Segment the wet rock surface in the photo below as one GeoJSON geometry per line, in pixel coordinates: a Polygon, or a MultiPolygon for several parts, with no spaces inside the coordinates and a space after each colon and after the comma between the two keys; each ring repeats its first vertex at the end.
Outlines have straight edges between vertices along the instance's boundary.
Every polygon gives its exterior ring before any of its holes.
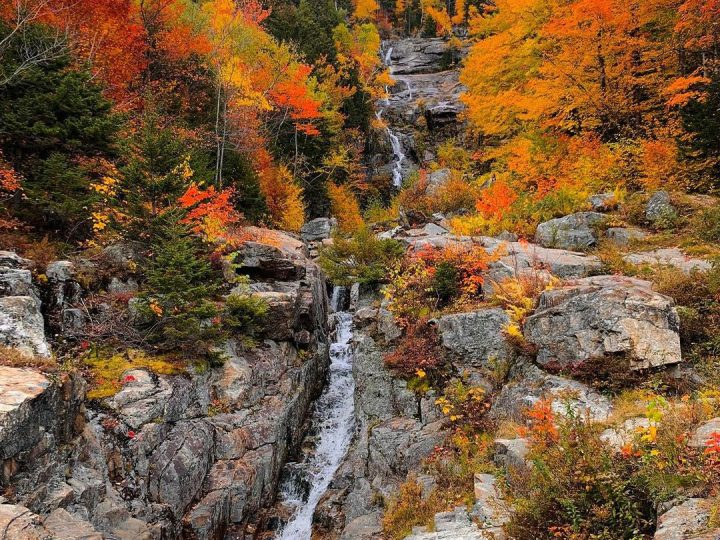
{"type": "MultiPolygon", "coordinates": [[[[389,89],[389,98],[378,104],[379,116],[387,125],[387,147],[373,156],[375,173],[395,175],[394,182],[397,188],[406,176],[419,165],[435,158],[433,150],[442,140],[460,135],[460,113],[465,109],[459,98],[465,88],[459,83],[459,71],[455,63],[464,52],[450,50],[447,39],[442,38],[406,38],[383,42],[383,56],[395,83],[389,89]],[[419,139],[426,140],[422,145],[418,144],[419,139]]],[[[441,175],[436,175],[431,182],[430,192],[434,192],[447,180],[441,175]]]]}

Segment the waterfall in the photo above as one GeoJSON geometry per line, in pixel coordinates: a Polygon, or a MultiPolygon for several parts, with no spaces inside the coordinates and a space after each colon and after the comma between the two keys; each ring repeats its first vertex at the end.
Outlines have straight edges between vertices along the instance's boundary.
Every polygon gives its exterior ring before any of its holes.
{"type": "MultiPolygon", "coordinates": [[[[350,343],[352,336],[352,313],[340,311],[335,314],[336,320],[335,340],[330,347],[330,370],[328,384],[315,404],[312,416],[312,424],[318,428],[317,444],[312,454],[304,461],[298,464],[296,470],[309,486],[309,493],[295,475],[283,482],[280,493],[281,499],[295,510],[292,517],[275,537],[280,540],[311,540],[313,515],[320,499],[324,495],[347,452],[351,442],[354,428],[354,381],[352,371],[352,349],[350,343]]],[[[345,295],[345,288],[335,287],[331,299],[333,308],[339,308],[345,295]]]]}
{"type": "MultiPolygon", "coordinates": [[[[403,175],[402,166],[406,156],[403,152],[402,145],[398,137],[387,124],[386,126],[386,132],[390,140],[394,158],[392,175],[393,177],[393,186],[399,189],[402,187],[403,179],[403,175]]],[[[383,55],[383,62],[389,69],[392,76],[391,56],[392,57],[393,48],[391,45],[383,55]]],[[[380,120],[384,111],[390,105],[390,92],[388,86],[385,89],[387,96],[384,101],[384,107],[379,109],[375,116],[380,120]]],[[[408,82],[404,81],[408,89],[410,96],[410,100],[412,97],[412,91],[408,82]]]]}

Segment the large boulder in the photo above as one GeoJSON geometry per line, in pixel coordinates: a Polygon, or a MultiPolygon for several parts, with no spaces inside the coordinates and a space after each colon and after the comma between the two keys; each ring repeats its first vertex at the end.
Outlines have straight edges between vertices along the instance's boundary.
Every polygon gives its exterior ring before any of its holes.
{"type": "Polygon", "coordinates": [[[652,194],[645,207],[645,218],[651,222],[655,222],[659,220],[676,214],[676,210],[672,204],[670,196],[667,191],[658,191],[652,194]]]}
{"type": "Polygon", "coordinates": [[[245,274],[254,279],[261,279],[284,281],[295,281],[303,278],[305,274],[305,266],[298,256],[288,251],[269,244],[251,241],[244,244],[236,253],[235,262],[238,266],[238,272],[245,274]]]}
{"type": "Polygon", "coordinates": [[[303,225],[300,232],[302,239],[306,242],[311,242],[326,239],[330,237],[333,225],[333,221],[329,218],[323,217],[322,217],[311,220],[303,225]]]}
{"type": "Polygon", "coordinates": [[[543,222],[538,225],[535,236],[535,241],[543,246],[570,250],[586,250],[597,243],[597,236],[594,227],[604,219],[603,214],[596,212],[581,212],[543,222]]]}
{"type": "Polygon", "coordinates": [[[632,370],[681,362],[679,319],[672,299],[653,291],[650,282],[623,276],[596,276],[581,279],[542,293],[535,313],[527,319],[524,329],[526,339],[538,347],[537,362],[542,365],[562,368],[579,365],[590,359],[621,354],[630,357],[632,370]]]}
{"type": "Polygon", "coordinates": [[[504,330],[510,319],[503,309],[497,308],[486,308],[471,312],[449,314],[441,316],[437,321],[437,327],[443,346],[450,351],[456,360],[456,365],[461,368],[465,367],[473,369],[489,368],[492,361],[508,360],[510,353],[510,349],[504,338],[504,330]]]}
{"type": "Polygon", "coordinates": [[[44,320],[40,310],[40,303],[36,297],[30,296],[7,296],[0,299],[0,344],[17,349],[25,354],[46,357],[50,357],[50,347],[46,340],[44,328],[44,320]]]}

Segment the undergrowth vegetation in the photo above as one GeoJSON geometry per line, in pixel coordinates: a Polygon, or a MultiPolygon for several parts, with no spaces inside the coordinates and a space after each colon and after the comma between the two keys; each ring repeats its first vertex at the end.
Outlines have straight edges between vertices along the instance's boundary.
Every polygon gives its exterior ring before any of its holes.
{"type": "Polygon", "coordinates": [[[565,415],[556,415],[546,402],[540,402],[529,413],[531,423],[528,436],[532,442],[529,457],[530,470],[518,482],[509,477],[509,488],[516,509],[508,530],[510,534],[521,538],[618,539],[648,538],[654,530],[659,506],[677,496],[678,490],[692,488],[697,495],[715,495],[719,446],[714,437],[702,442],[699,448],[688,446],[688,434],[694,425],[718,413],[713,397],[702,393],[671,402],[657,394],[647,401],[643,424],[624,435],[626,442],[619,448],[611,446],[600,437],[603,427],[589,422],[568,410],[565,415]]]}

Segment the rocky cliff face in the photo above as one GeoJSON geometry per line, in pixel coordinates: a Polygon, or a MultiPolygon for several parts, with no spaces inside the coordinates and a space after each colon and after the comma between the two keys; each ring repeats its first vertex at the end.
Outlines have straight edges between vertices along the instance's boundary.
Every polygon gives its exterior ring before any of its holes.
{"type": "Polygon", "coordinates": [[[447,40],[440,38],[406,38],[398,40],[390,40],[383,43],[384,59],[395,83],[389,90],[389,98],[378,105],[378,115],[388,126],[386,141],[371,158],[374,171],[380,174],[388,174],[395,169],[401,171],[403,180],[413,169],[434,159],[437,146],[448,137],[462,137],[460,114],[464,108],[459,99],[463,89],[459,81],[459,72],[455,63],[463,56],[463,52],[449,49],[447,40]]]}
{"type": "MultiPolygon", "coordinates": [[[[242,272],[252,278],[251,287],[267,300],[272,324],[257,346],[248,348],[231,340],[226,346],[227,360],[221,368],[189,371],[181,375],[159,375],[143,368],[124,372],[122,388],[110,398],[85,401],[86,384],[79,373],[45,376],[31,369],[0,367],[0,457],[4,469],[0,479],[5,492],[0,505],[0,530],[6,531],[5,538],[202,538],[222,538],[229,527],[240,531],[259,508],[273,501],[281,467],[303,438],[305,413],[322,388],[328,364],[327,325],[328,308],[325,279],[315,264],[308,259],[302,243],[287,236],[266,231],[270,243],[248,243],[238,255],[242,272]]],[[[39,314],[39,301],[19,262],[6,253],[2,260],[13,264],[2,274],[6,299],[28,298],[28,314],[39,314]]],[[[46,343],[42,325],[30,317],[18,317],[14,323],[33,329],[23,334],[0,327],[7,344],[10,336],[41,354],[40,346],[46,343]]],[[[54,294],[68,290],[66,284],[75,282],[71,264],[53,265],[67,271],[51,278],[54,294]]],[[[54,305],[66,305],[62,297],[54,305]]]]}

